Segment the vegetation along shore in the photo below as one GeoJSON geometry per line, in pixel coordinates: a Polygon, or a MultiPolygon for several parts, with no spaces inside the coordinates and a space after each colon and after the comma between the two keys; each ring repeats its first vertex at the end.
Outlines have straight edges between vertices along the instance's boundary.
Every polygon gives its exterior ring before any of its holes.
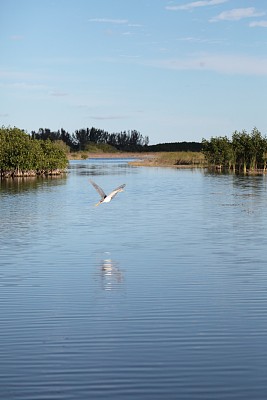
{"type": "Polygon", "coordinates": [[[139,159],[130,162],[131,165],[136,166],[159,167],[164,167],[187,168],[202,168],[208,165],[207,164],[204,155],[200,152],[180,151],[182,152],[166,152],[150,153],[144,158],[141,152],[139,159]]]}
{"type": "Polygon", "coordinates": [[[6,128],[2,127],[0,130],[0,178],[37,176],[44,175],[58,175],[65,172],[68,164],[66,153],[60,143],[53,142],[49,140],[36,140],[31,138],[28,134],[17,128],[6,128]]]}
{"type": "Polygon", "coordinates": [[[150,166],[154,167],[161,166],[181,168],[201,168],[206,167],[218,171],[230,171],[243,174],[266,173],[267,169],[267,139],[255,127],[249,134],[245,131],[233,133],[231,139],[227,137],[213,137],[209,140],[203,139],[201,143],[191,142],[166,143],[150,146],[148,137],[144,138],[139,132],[135,131],[122,132],[118,134],[110,134],[104,131],[93,128],[81,129],[71,135],[62,129],[56,132],[52,132],[48,129],[41,129],[37,132],[32,131],[31,135],[18,128],[2,127],[0,131],[0,178],[51,175],[59,175],[66,172],[69,160],[105,157],[106,158],[131,158],[130,164],[136,166],[150,166]]]}

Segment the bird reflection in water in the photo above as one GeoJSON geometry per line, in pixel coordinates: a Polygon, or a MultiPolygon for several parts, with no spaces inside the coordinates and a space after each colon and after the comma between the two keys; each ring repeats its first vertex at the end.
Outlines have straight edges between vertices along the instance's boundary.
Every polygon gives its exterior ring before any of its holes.
{"type": "Polygon", "coordinates": [[[117,263],[110,258],[110,254],[111,253],[107,252],[105,253],[105,257],[103,260],[101,264],[101,276],[102,288],[107,291],[116,290],[117,290],[122,283],[123,281],[123,274],[119,267],[117,263]]]}

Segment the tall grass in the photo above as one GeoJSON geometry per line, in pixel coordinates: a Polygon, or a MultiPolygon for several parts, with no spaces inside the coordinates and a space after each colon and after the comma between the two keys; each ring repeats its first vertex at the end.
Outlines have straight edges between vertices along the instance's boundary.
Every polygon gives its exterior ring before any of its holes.
{"type": "Polygon", "coordinates": [[[165,164],[170,165],[184,165],[189,166],[187,165],[197,166],[204,165],[205,161],[204,155],[202,153],[198,152],[166,152],[164,153],[160,153],[155,159],[156,162],[165,165],[165,164]]]}
{"type": "Polygon", "coordinates": [[[197,167],[202,167],[206,165],[205,159],[204,155],[200,152],[187,152],[184,151],[180,152],[168,152],[152,153],[154,155],[140,162],[133,162],[132,165],[155,166],[164,166],[197,167]]]}

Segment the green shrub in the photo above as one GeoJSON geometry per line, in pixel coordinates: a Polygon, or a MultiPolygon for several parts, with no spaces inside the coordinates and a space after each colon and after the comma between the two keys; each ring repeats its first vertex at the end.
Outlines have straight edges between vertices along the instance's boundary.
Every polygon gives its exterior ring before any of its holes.
{"type": "Polygon", "coordinates": [[[9,128],[3,127],[0,130],[0,172],[3,177],[7,174],[10,176],[24,175],[36,173],[50,173],[55,170],[64,170],[67,166],[68,163],[65,151],[59,143],[48,140],[45,141],[32,139],[30,136],[23,131],[15,127],[14,128],[8,127],[9,128]]]}

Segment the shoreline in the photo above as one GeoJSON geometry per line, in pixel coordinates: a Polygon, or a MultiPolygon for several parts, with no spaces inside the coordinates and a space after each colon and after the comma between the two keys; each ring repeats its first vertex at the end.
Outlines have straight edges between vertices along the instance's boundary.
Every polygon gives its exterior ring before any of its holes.
{"type": "Polygon", "coordinates": [[[128,158],[141,160],[139,159],[149,159],[153,158],[153,160],[156,156],[156,153],[139,153],[127,152],[117,153],[119,152],[113,153],[105,153],[103,152],[91,153],[86,153],[71,153],[67,155],[68,160],[80,160],[84,159],[88,158],[91,159],[106,158],[110,158],[114,159],[119,158],[127,159],[128,158]],[[86,158],[83,157],[84,154],[88,155],[87,156],[86,158]]]}
{"type": "Polygon", "coordinates": [[[176,157],[177,153],[173,152],[155,152],[143,153],[123,152],[107,153],[101,152],[91,153],[82,152],[78,153],[70,153],[68,156],[68,160],[79,160],[94,159],[107,158],[114,159],[133,159],[129,163],[129,165],[139,167],[164,167],[185,169],[189,169],[202,168],[206,166],[202,164],[191,158],[188,160],[184,161],[177,163],[177,159],[176,157]]]}
{"type": "MultiPolygon", "coordinates": [[[[87,153],[87,160],[88,159],[108,158],[115,159],[127,159],[129,158],[133,160],[128,163],[135,167],[164,167],[182,169],[188,169],[203,168],[206,166],[195,163],[190,162],[187,164],[172,164],[169,159],[167,162],[162,160],[163,159],[159,157],[166,152],[137,153],[129,152],[123,152],[119,153],[87,153]]],[[[82,160],[86,158],[81,157],[86,153],[71,153],[67,156],[69,161],[82,160]],[[75,154],[75,158],[73,155],[75,154]]]]}
{"type": "MultiPolygon", "coordinates": [[[[130,166],[137,167],[173,168],[180,169],[204,169],[209,167],[205,162],[200,162],[196,159],[194,160],[192,159],[180,161],[180,163],[171,163],[175,161],[169,157],[174,154],[176,155],[182,152],[160,152],[138,153],[129,152],[103,153],[88,153],[87,158],[92,159],[106,158],[115,159],[131,159],[133,160],[128,162],[130,166]]],[[[267,170],[257,169],[259,170],[248,170],[246,175],[267,175],[267,170]]],[[[78,153],[78,157],[68,157],[69,160],[81,160],[84,158],[81,157],[82,153],[78,153]]],[[[71,156],[72,154],[68,155],[71,156]]]]}

